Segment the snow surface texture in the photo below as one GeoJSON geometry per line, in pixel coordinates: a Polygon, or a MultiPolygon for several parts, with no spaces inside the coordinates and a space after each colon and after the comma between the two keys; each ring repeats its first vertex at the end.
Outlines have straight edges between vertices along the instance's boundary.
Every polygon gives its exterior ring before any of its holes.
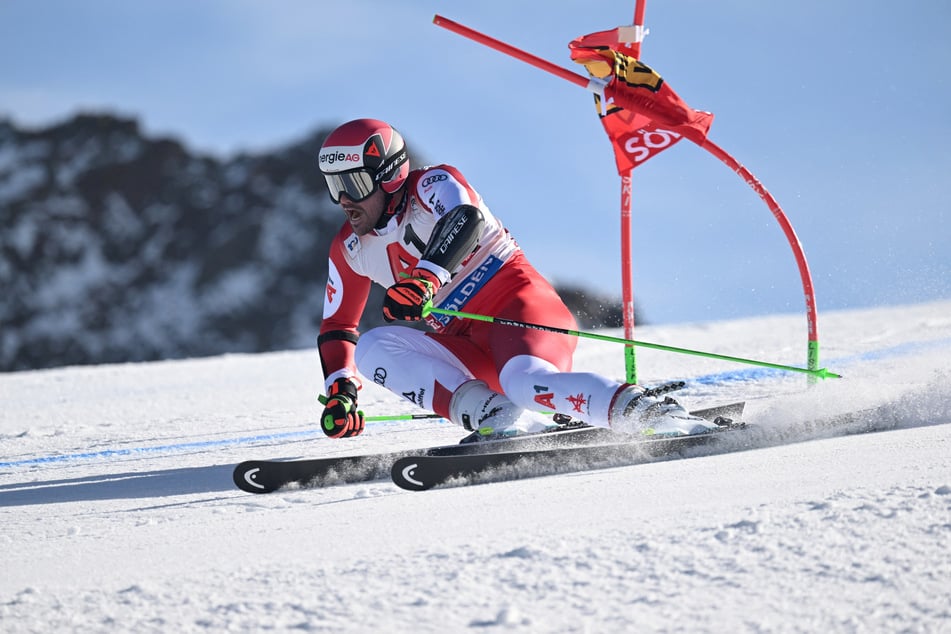
{"type": "MultiPolygon", "coordinates": [[[[820,315],[823,365],[846,376],[809,387],[806,377],[645,350],[637,353],[642,383],[685,377],[689,387],[679,395],[690,408],[747,399],[747,419],[762,426],[747,448],[586,472],[411,493],[386,481],[254,496],[234,489],[230,470],[239,460],[364,453],[455,442],[462,431],[443,421],[373,423],[360,438],[334,442],[315,432],[321,374],[315,352],[236,355],[196,360],[61,369],[0,375],[0,562],[0,628],[5,632],[298,630],[344,632],[894,631],[949,632],[951,625],[951,302],[820,315]],[[821,426],[809,421],[846,412],[860,412],[845,424],[821,426]]],[[[797,365],[805,356],[804,317],[789,315],[729,322],[641,328],[642,340],[797,365]]],[[[622,351],[615,345],[581,340],[576,367],[623,375],[622,351]]],[[[367,414],[410,412],[411,406],[369,383],[361,398],[367,414]]]]}

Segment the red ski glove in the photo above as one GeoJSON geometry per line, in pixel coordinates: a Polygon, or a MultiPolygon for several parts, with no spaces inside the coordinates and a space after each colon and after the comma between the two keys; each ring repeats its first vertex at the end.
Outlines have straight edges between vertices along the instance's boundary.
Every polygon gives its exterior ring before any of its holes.
{"type": "Polygon", "coordinates": [[[342,438],[356,436],[364,430],[365,425],[364,414],[357,409],[357,386],[352,380],[345,378],[339,378],[331,385],[328,396],[321,396],[317,398],[325,406],[321,418],[321,428],[326,435],[332,438],[342,438]]]}
{"type": "Polygon", "coordinates": [[[422,318],[423,308],[430,303],[441,284],[436,275],[425,269],[416,268],[412,270],[410,277],[393,285],[387,289],[383,304],[383,316],[388,323],[395,320],[418,321],[422,318]]]}

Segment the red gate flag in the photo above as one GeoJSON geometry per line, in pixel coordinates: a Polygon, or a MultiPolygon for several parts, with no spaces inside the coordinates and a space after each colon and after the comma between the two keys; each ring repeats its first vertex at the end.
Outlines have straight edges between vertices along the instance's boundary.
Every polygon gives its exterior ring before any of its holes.
{"type": "Polygon", "coordinates": [[[599,116],[613,146],[618,170],[622,176],[654,155],[670,147],[684,136],[699,144],[704,142],[713,120],[712,113],[693,110],[670,87],[657,72],[641,62],[618,51],[618,33],[615,29],[590,34],[577,38],[569,44],[571,58],[586,67],[590,74],[607,81],[604,91],[607,108],[596,95],[599,116]]]}

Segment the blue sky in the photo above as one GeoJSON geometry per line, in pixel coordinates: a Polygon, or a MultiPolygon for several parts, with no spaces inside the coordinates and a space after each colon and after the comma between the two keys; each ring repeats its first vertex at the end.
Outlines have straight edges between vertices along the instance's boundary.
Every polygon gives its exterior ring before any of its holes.
{"type": "MultiPolygon", "coordinates": [[[[0,114],[22,125],[49,124],[82,109],[138,116],[149,134],[178,137],[194,150],[225,156],[240,150],[261,151],[296,140],[318,128],[365,115],[389,120],[430,161],[451,163],[463,170],[546,276],[620,296],[619,180],[589,95],[573,85],[432,25],[436,12],[572,69],[566,46],[575,36],[632,22],[634,0],[586,1],[408,1],[91,0],[4,0],[0,5],[0,114]]],[[[811,268],[821,317],[823,309],[921,301],[951,296],[951,38],[951,4],[938,0],[897,3],[874,0],[806,0],[790,3],[743,0],[652,0],[647,5],[648,36],[642,55],[692,107],[716,113],[710,137],[752,170],[779,201],[799,235],[811,268]]],[[[777,312],[805,312],[802,288],[790,247],[766,205],[737,176],[705,152],[685,141],[634,172],[634,291],[641,311],[653,322],[700,321],[777,312]]]]}

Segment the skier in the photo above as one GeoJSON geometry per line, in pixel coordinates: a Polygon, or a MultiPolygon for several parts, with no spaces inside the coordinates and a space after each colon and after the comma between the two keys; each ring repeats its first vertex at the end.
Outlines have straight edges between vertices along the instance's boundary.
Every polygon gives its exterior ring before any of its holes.
{"type": "Polygon", "coordinates": [[[330,246],[328,282],[318,344],[327,394],[320,426],[332,438],[355,436],[364,430],[364,418],[358,407],[359,373],[424,409],[435,412],[472,432],[473,440],[542,430],[542,412],[563,413],[595,425],[630,433],[701,434],[716,425],[690,415],[672,399],[650,396],[638,385],[623,384],[593,373],[571,372],[576,338],[555,333],[431,314],[426,318],[434,333],[397,325],[380,326],[360,335],[357,329],[373,281],[387,288],[382,308],[385,321],[420,321],[426,305],[574,329],[575,320],[550,284],[534,269],[514,239],[463,175],[449,164],[411,169],[403,137],[386,122],[360,118],[339,126],[323,141],[318,160],[332,199],[346,213],[346,220],[330,246]]]}

